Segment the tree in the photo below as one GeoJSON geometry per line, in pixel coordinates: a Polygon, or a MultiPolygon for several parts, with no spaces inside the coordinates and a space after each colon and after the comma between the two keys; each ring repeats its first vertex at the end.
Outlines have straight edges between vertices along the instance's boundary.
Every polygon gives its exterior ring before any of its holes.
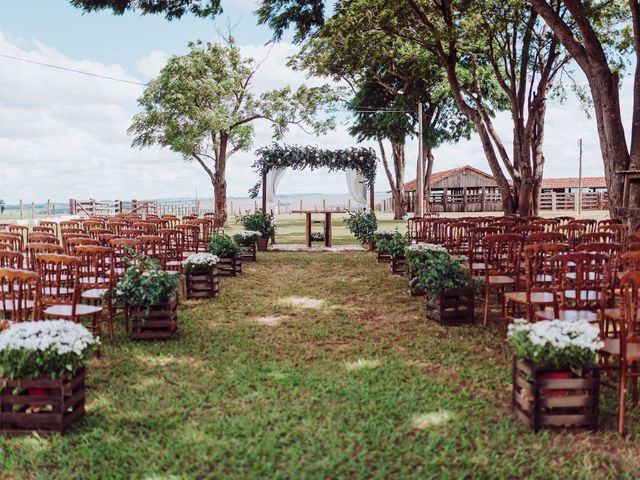
{"type": "Polygon", "coordinates": [[[188,12],[200,17],[214,17],[222,12],[220,0],[69,0],[72,5],[88,13],[91,12],[110,9],[115,15],[122,15],[128,11],[139,11],[143,14],[157,14],[164,13],[167,20],[179,19],[188,12]]]}
{"type": "Polygon", "coordinates": [[[303,85],[294,92],[288,87],[272,90],[258,95],[253,93],[251,82],[258,66],[251,58],[243,58],[233,39],[225,45],[198,42],[190,44],[190,52],[183,56],[171,57],[157,78],[151,81],[139,101],[143,111],[134,117],[129,133],[134,135],[133,146],[144,147],[159,144],[182,154],[186,161],[196,161],[208,175],[213,187],[216,212],[226,219],[226,169],[229,158],[238,151],[245,151],[251,148],[254,122],[260,119],[270,122],[275,140],[281,139],[291,125],[308,126],[317,134],[326,132],[335,124],[331,116],[319,117],[319,108],[327,102],[334,100],[334,92],[327,86],[310,88],[303,85]]]}
{"type": "Polygon", "coordinates": [[[555,2],[543,0],[530,0],[531,5],[545,20],[558,39],[571,54],[587,79],[596,120],[601,152],[603,158],[610,202],[610,212],[613,217],[627,218],[633,228],[640,228],[640,185],[632,183],[629,194],[629,208],[623,208],[624,176],[617,172],[629,170],[640,170],[640,5],[637,0],[621,1],[600,1],[582,2],[574,0],[561,0],[563,8],[560,12],[555,2]],[[630,144],[627,142],[621,108],[619,90],[626,52],[633,52],[636,64],[633,79],[633,97],[630,144]]]}
{"type": "Polygon", "coordinates": [[[404,192],[405,156],[405,139],[417,135],[418,103],[422,102],[425,108],[423,114],[426,173],[425,198],[429,198],[429,183],[434,157],[432,151],[444,142],[455,141],[470,134],[470,124],[456,108],[442,70],[432,60],[429,52],[403,40],[379,31],[362,31],[358,26],[361,20],[357,13],[344,6],[337,15],[328,20],[304,45],[302,51],[291,63],[298,69],[304,69],[314,76],[329,76],[350,86],[353,96],[348,105],[354,116],[354,123],[349,131],[361,141],[366,139],[378,141],[383,165],[390,185],[395,217],[402,218],[406,213],[406,201],[404,192]],[[391,145],[391,163],[383,142],[388,140],[391,145]]]}

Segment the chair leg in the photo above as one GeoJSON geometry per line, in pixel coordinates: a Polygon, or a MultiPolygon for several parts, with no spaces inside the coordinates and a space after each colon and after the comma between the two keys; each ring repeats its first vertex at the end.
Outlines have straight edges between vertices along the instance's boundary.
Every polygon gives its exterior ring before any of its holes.
{"type": "Polygon", "coordinates": [[[624,435],[625,425],[625,405],[626,383],[626,376],[623,369],[626,367],[621,367],[620,379],[619,392],[619,422],[618,431],[620,435],[624,435]]]}
{"type": "Polygon", "coordinates": [[[114,315],[113,302],[111,298],[109,298],[108,301],[107,308],[109,336],[111,342],[114,338],[113,325],[113,319],[114,315]]]}
{"type": "Polygon", "coordinates": [[[485,287],[484,305],[483,326],[487,327],[488,323],[489,312],[490,290],[490,285],[486,282],[485,287]]]}

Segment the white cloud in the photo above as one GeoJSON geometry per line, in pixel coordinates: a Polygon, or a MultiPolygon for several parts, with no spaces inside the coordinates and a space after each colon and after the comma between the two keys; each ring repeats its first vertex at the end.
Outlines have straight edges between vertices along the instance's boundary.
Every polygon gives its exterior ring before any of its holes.
{"type": "MultiPolygon", "coordinates": [[[[197,165],[185,163],[181,156],[166,149],[156,148],[141,150],[131,149],[126,130],[138,108],[136,100],[142,92],[143,86],[109,81],[0,58],[0,159],[2,171],[0,178],[0,197],[12,202],[20,198],[26,201],[66,201],[69,197],[106,199],[157,198],[193,196],[197,188],[200,196],[211,196],[211,188],[206,176],[197,165]]],[[[547,115],[546,155],[548,159],[546,171],[549,176],[576,175],[577,138],[585,138],[585,175],[601,175],[602,169],[594,120],[586,119],[573,99],[563,106],[550,102],[547,115]]],[[[136,63],[138,77],[127,73],[122,66],[72,58],[42,43],[9,36],[0,32],[0,52],[18,57],[133,81],[143,82],[156,75],[170,54],[160,51],[151,51],[136,63]]],[[[318,79],[307,80],[303,72],[295,72],[286,67],[286,59],[299,48],[286,42],[271,46],[247,45],[242,47],[243,53],[263,63],[254,80],[255,90],[262,91],[290,84],[294,87],[304,82],[315,86],[324,82],[318,79]]],[[[347,192],[343,175],[323,172],[289,172],[281,182],[280,193],[347,192]]],[[[436,171],[466,163],[489,170],[476,137],[471,140],[441,147],[436,152],[436,171]]],[[[241,152],[231,159],[228,169],[229,196],[243,196],[258,179],[251,169],[254,158],[253,152],[241,152]]],[[[355,144],[343,124],[335,131],[320,138],[309,135],[295,126],[284,140],[289,144],[314,144],[328,148],[339,148],[355,144]]],[[[267,122],[257,122],[254,148],[271,143],[271,130],[267,122]]],[[[406,179],[414,177],[417,147],[414,140],[408,144],[406,179]]],[[[505,139],[510,139],[511,123],[507,113],[496,118],[497,129],[505,139]]],[[[386,178],[380,166],[377,184],[377,190],[388,190],[386,178]]],[[[623,103],[630,96],[630,82],[626,83],[621,95],[623,103]]]]}

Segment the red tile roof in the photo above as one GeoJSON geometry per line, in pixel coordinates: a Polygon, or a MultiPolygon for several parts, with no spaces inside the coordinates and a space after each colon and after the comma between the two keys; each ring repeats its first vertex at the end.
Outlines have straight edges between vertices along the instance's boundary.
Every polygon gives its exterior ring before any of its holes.
{"type": "MultiPolygon", "coordinates": [[[[576,177],[567,177],[565,178],[543,178],[542,183],[542,189],[554,189],[577,188],[579,187],[579,179],[576,177]]],[[[605,177],[582,177],[582,188],[607,188],[605,177]]]]}

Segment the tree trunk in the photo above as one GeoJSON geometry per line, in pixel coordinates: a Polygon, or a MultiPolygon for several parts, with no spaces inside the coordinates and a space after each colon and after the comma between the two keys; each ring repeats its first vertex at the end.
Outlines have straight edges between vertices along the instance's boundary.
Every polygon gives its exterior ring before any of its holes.
{"type": "Polygon", "coordinates": [[[429,212],[431,208],[430,202],[431,186],[431,179],[434,161],[433,149],[431,147],[427,147],[425,152],[426,162],[427,162],[426,167],[424,170],[425,174],[424,181],[424,189],[425,207],[425,211],[429,212]]]}
{"type": "Polygon", "coordinates": [[[388,160],[382,139],[378,139],[379,146],[383,164],[389,183],[392,196],[392,201],[394,213],[394,220],[401,220],[407,213],[407,201],[405,196],[404,183],[404,176],[406,163],[405,159],[404,144],[391,142],[394,173],[391,172],[388,160]]]}
{"type": "Polygon", "coordinates": [[[221,132],[220,135],[220,143],[215,163],[215,170],[212,182],[214,189],[214,204],[215,212],[222,220],[223,224],[226,223],[227,217],[227,193],[226,172],[227,154],[228,138],[226,134],[221,132]]]}

